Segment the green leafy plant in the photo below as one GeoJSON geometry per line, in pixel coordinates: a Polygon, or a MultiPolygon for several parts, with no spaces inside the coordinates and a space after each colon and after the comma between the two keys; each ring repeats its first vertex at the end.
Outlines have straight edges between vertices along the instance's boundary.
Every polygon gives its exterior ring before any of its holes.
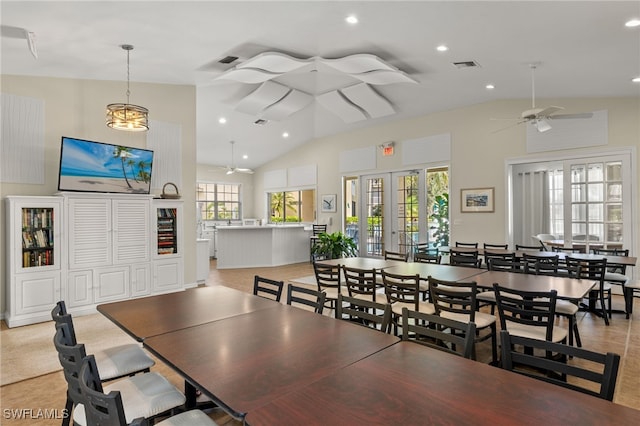
{"type": "Polygon", "coordinates": [[[341,232],[339,231],[332,233],[322,233],[318,235],[312,251],[316,258],[331,259],[346,257],[352,257],[357,255],[357,245],[352,239],[341,232]]]}
{"type": "Polygon", "coordinates": [[[449,216],[448,212],[449,202],[449,193],[445,193],[435,197],[435,201],[430,219],[436,223],[436,231],[434,232],[435,244],[436,247],[447,246],[449,245],[449,216]]]}

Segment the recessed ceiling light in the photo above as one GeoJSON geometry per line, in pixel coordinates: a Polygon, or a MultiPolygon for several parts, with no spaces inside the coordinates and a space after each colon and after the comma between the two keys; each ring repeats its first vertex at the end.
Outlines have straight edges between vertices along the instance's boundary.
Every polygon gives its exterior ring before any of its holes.
{"type": "Polygon", "coordinates": [[[625,24],[626,27],[636,27],[640,26],[640,19],[632,19],[628,21],[625,24]]]}
{"type": "Polygon", "coordinates": [[[487,84],[485,87],[486,89],[491,90],[495,88],[496,87],[492,84],[487,84]]]}
{"type": "Polygon", "coordinates": [[[287,138],[289,137],[289,133],[288,132],[284,132],[282,135],[283,138],[287,138]]]}
{"type": "Polygon", "coordinates": [[[636,83],[640,83],[640,76],[634,78],[633,77],[632,82],[636,83]]]}
{"type": "Polygon", "coordinates": [[[221,124],[225,124],[227,121],[225,117],[220,117],[218,121],[221,124]]]}
{"type": "Polygon", "coordinates": [[[244,159],[248,159],[248,155],[246,154],[245,154],[241,157],[244,159]]]}
{"type": "Polygon", "coordinates": [[[345,18],[345,19],[347,23],[352,24],[357,24],[358,22],[358,18],[354,15],[350,15],[345,18]]]}
{"type": "Polygon", "coordinates": [[[445,45],[440,45],[436,47],[436,50],[440,52],[445,52],[449,50],[449,48],[445,45]]]}

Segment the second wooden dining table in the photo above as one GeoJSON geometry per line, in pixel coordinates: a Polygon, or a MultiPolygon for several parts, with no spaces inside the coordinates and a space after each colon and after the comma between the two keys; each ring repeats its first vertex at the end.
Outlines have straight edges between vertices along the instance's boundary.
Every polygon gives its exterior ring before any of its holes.
{"type": "Polygon", "coordinates": [[[243,419],[245,414],[285,394],[301,390],[312,383],[399,341],[397,337],[351,323],[270,301],[275,308],[255,311],[144,339],[144,347],[184,377],[187,382],[187,399],[192,400],[194,388],[198,388],[216,403],[237,419],[243,419]]]}

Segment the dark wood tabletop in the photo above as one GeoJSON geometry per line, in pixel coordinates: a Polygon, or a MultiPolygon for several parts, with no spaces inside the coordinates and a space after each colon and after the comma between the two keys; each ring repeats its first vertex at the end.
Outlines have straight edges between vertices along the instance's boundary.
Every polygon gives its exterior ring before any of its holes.
{"type": "Polygon", "coordinates": [[[183,291],[99,305],[96,309],[117,325],[136,340],[141,341],[148,337],[173,331],[257,310],[272,308],[277,305],[272,301],[223,286],[208,286],[183,291]]]}
{"type": "Polygon", "coordinates": [[[485,271],[484,273],[476,275],[472,277],[479,287],[488,289],[492,289],[493,283],[497,283],[504,287],[524,291],[538,291],[545,292],[556,289],[558,298],[572,300],[580,300],[585,297],[591,288],[595,285],[595,281],[575,279],[571,278],[529,274],[498,271],[485,271]]]}
{"type": "Polygon", "coordinates": [[[261,310],[145,339],[144,347],[173,368],[190,383],[227,410],[235,417],[240,419],[247,413],[289,393],[306,392],[306,387],[328,375],[399,341],[399,338],[373,329],[285,305],[278,304],[278,308],[261,310]]]}
{"type": "Polygon", "coordinates": [[[307,386],[302,392],[292,392],[250,412],[246,419],[251,426],[323,425],[470,425],[613,424],[636,424],[640,416],[640,411],[528,377],[409,342],[400,342],[307,386]]]}
{"type": "Polygon", "coordinates": [[[385,271],[396,274],[409,275],[419,274],[420,278],[426,280],[429,276],[441,280],[450,281],[473,280],[475,275],[483,273],[485,270],[477,268],[454,266],[443,264],[436,264],[424,263],[411,262],[407,263],[400,263],[396,266],[386,268],[385,271]]]}
{"type": "Polygon", "coordinates": [[[322,260],[318,260],[317,263],[321,264],[338,265],[361,269],[374,269],[379,270],[395,266],[405,262],[394,260],[387,260],[380,258],[358,257],[351,257],[347,258],[343,258],[322,260]]]}

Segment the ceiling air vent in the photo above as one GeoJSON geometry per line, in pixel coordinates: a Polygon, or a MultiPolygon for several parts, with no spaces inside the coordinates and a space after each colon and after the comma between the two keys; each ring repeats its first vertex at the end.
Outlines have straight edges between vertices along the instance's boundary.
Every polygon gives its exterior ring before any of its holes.
{"type": "Polygon", "coordinates": [[[238,60],[238,57],[234,56],[227,56],[225,57],[219,61],[217,62],[224,64],[230,64],[238,60]]]}
{"type": "Polygon", "coordinates": [[[461,61],[459,62],[453,62],[452,64],[456,67],[460,69],[467,68],[480,67],[480,65],[475,61],[461,61]]]}
{"type": "Polygon", "coordinates": [[[268,121],[264,119],[257,119],[254,123],[254,124],[259,125],[265,125],[268,121]]]}

